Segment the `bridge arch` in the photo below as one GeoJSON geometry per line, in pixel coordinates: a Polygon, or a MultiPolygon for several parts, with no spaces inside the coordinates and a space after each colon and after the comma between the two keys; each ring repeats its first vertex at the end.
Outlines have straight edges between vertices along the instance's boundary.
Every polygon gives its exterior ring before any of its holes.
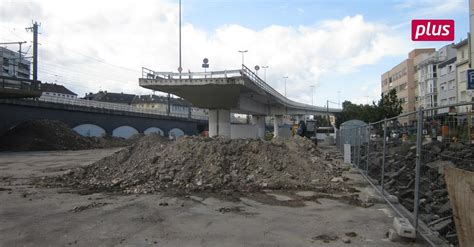
{"type": "Polygon", "coordinates": [[[80,124],[73,128],[74,131],[83,136],[92,137],[101,137],[106,135],[106,130],[103,128],[95,124],[80,124]]]}
{"type": "Polygon", "coordinates": [[[161,129],[157,127],[150,127],[145,130],[144,129],[144,134],[147,135],[153,133],[159,134],[160,136],[164,136],[164,131],[161,129]]]}
{"type": "Polygon", "coordinates": [[[125,125],[115,128],[112,132],[112,136],[116,137],[120,137],[128,139],[129,138],[134,135],[139,133],[138,130],[133,127],[125,125]]]}
{"type": "Polygon", "coordinates": [[[179,128],[174,128],[170,130],[169,129],[168,136],[171,138],[175,139],[184,135],[184,131],[179,128]]]}

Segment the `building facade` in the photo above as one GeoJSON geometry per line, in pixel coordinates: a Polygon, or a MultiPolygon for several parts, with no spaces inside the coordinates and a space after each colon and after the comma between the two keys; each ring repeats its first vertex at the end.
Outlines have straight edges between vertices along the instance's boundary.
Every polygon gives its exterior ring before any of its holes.
{"type": "MultiPolygon", "coordinates": [[[[163,112],[167,112],[168,106],[168,98],[163,96],[153,95],[142,95],[140,96],[136,95],[133,100],[131,104],[132,105],[138,108],[151,109],[163,112]]],[[[170,113],[183,114],[190,114],[194,116],[198,116],[207,117],[208,115],[208,110],[194,107],[188,102],[182,99],[178,98],[170,98],[170,113]]]]}
{"type": "Polygon", "coordinates": [[[30,79],[30,62],[27,60],[21,57],[20,53],[13,51],[3,47],[0,47],[0,76],[4,76],[15,77],[25,79],[30,79]]]}
{"type": "MultiPolygon", "coordinates": [[[[437,98],[438,106],[453,104],[457,103],[457,96],[456,73],[456,61],[457,59],[456,50],[453,45],[449,45],[442,48],[438,51],[441,59],[443,59],[438,65],[437,98]]],[[[445,114],[449,112],[449,108],[442,108],[438,110],[438,114],[445,114]]]]}
{"type": "MultiPolygon", "coordinates": [[[[467,71],[469,68],[469,62],[470,58],[469,49],[468,39],[465,39],[460,42],[454,45],[454,47],[457,51],[456,56],[457,56],[456,63],[456,69],[455,67],[456,75],[456,82],[457,102],[460,103],[471,101],[471,97],[470,93],[467,89],[467,71]]],[[[469,106],[464,106],[462,107],[458,107],[457,111],[461,113],[466,112],[471,110],[469,106]]]]}
{"type": "Polygon", "coordinates": [[[136,95],[132,94],[120,93],[113,93],[105,91],[100,91],[97,93],[87,93],[84,98],[84,99],[96,101],[113,103],[131,105],[136,95]]]}
{"type": "MultiPolygon", "coordinates": [[[[442,104],[447,105],[450,100],[452,103],[456,103],[455,82],[455,72],[456,50],[453,43],[439,49],[438,51],[430,53],[424,53],[427,55],[422,55],[420,61],[416,66],[418,77],[418,91],[419,107],[430,108],[438,106],[442,104]]],[[[446,113],[447,109],[444,108],[440,111],[436,110],[427,112],[427,116],[435,115],[441,112],[446,113]]]]}
{"type": "MultiPolygon", "coordinates": [[[[390,90],[395,89],[397,93],[397,97],[401,101],[403,109],[403,113],[414,111],[418,108],[418,81],[417,66],[422,57],[434,52],[436,49],[415,49],[408,54],[408,58],[390,70],[381,75],[381,79],[382,95],[387,94],[390,90]]],[[[415,119],[415,115],[409,115],[409,116],[400,118],[400,123],[404,125],[411,125],[415,119]]]]}
{"type": "Polygon", "coordinates": [[[41,98],[52,98],[50,97],[56,98],[75,99],[77,98],[77,94],[68,89],[64,86],[59,84],[51,83],[41,83],[40,86],[40,90],[42,93],[40,97],[41,98]]]}

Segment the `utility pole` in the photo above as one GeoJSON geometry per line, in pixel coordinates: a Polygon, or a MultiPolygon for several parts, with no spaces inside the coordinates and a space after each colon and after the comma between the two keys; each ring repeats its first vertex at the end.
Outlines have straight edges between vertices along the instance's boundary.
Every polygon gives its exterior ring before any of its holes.
{"type": "Polygon", "coordinates": [[[288,76],[286,76],[282,77],[285,79],[284,83],[285,81],[284,87],[285,85],[285,95],[284,95],[286,98],[287,94],[287,82],[288,76]]]}
{"type": "Polygon", "coordinates": [[[312,85],[310,86],[311,90],[311,105],[314,106],[314,87],[316,86],[312,85]]]}
{"type": "Polygon", "coordinates": [[[36,22],[34,22],[32,27],[29,27],[25,29],[27,30],[31,30],[33,33],[33,81],[35,81],[35,83],[38,79],[38,55],[38,30],[39,24],[36,22]]]}

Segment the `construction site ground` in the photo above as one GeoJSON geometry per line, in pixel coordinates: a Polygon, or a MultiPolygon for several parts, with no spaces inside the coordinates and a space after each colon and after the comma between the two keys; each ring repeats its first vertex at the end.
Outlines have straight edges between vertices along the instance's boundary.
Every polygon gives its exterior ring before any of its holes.
{"type": "Polygon", "coordinates": [[[0,246],[144,246],[148,245],[161,246],[358,246],[423,246],[422,242],[390,242],[386,236],[387,229],[391,228],[394,214],[355,170],[346,171],[342,176],[351,178],[346,182],[359,190],[360,197],[372,204],[367,206],[355,205],[347,201],[338,199],[337,195],[309,200],[304,200],[314,195],[311,191],[287,191],[283,190],[245,193],[224,196],[220,194],[198,193],[183,195],[164,193],[145,194],[97,193],[82,195],[71,189],[65,188],[47,188],[34,186],[29,182],[31,178],[56,175],[63,173],[69,169],[90,164],[119,150],[121,148],[73,151],[0,152],[0,246]]]}

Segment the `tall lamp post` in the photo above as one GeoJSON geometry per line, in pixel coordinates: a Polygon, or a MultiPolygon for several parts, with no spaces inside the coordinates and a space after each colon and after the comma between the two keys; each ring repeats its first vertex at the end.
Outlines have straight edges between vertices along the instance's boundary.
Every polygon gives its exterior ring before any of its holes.
{"type": "Polygon", "coordinates": [[[180,74],[182,71],[182,56],[181,52],[182,48],[181,35],[181,25],[182,27],[181,20],[181,0],[179,0],[179,65],[178,70],[180,74]]]}
{"type": "Polygon", "coordinates": [[[244,53],[248,52],[248,50],[239,50],[238,53],[239,51],[242,55],[242,65],[244,65],[244,53]]]}
{"type": "Polygon", "coordinates": [[[341,91],[337,91],[338,95],[338,104],[339,108],[341,108],[340,99],[340,95],[341,91]]]}
{"type": "Polygon", "coordinates": [[[285,95],[284,95],[286,98],[287,94],[287,85],[286,87],[288,76],[287,76],[282,77],[286,80],[284,81],[285,85],[284,83],[285,89],[285,95]]]}
{"type": "Polygon", "coordinates": [[[314,94],[314,87],[316,86],[312,85],[310,86],[311,90],[311,105],[315,106],[314,105],[314,96],[313,98],[314,94]]]}
{"type": "Polygon", "coordinates": [[[262,67],[264,70],[264,80],[266,83],[266,71],[268,67],[269,66],[262,66],[262,67]]]}

